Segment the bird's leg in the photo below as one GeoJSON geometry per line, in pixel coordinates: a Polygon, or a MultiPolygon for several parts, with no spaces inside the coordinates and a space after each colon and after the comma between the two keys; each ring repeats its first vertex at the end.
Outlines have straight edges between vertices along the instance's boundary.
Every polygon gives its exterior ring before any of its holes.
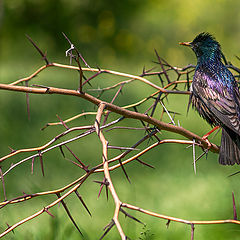
{"type": "Polygon", "coordinates": [[[219,126],[217,126],[215,127],[201,138],[206,141],[208,145],[208,148],[206,149],[210,149],[212,144],[210,142],[208,139],[209,136],[215,131],[221,127],[219,126]]]}

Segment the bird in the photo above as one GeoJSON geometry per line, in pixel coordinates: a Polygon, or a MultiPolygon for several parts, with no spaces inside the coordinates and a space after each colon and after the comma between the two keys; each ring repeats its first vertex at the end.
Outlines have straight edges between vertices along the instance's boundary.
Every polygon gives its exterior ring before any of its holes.
{"type": "Polygon", "coordinates": [[[190,47],[195,53],[197,60],[195,71],[190,89],[191,94],[189,100],[193,108],[195,108],[201,117],[207,121],[210,125],[215,127],[215,129],[219,127],[222,128],[221,142],[219,152],[219,163],[223,165],[229,165],[240,164],[240,96],[237,83],[233,75],[222,61],[225,59],[219,43],[209,32],[202,32],[195,37],[193,41],[189,42],[181,42],[178,44],[190,47]]]}

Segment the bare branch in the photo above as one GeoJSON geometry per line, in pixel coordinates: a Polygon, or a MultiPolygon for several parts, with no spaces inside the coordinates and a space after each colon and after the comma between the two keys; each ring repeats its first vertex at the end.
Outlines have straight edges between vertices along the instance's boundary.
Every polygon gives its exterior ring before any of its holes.
{"type": "Polygon", "coordinates": [[[204,220],[200,221],[196,220],[187,220],[169,216],[161,214],[160,214],[146,210],[143,209],[126,203],[122,203],[122,207],[123,207],[137,211],[155,217],[168,220],[168,221],[172,221],[186,224],[193,225],[201,225],[220,224],[224,224],[229,223],[236,224],[240,225],[240,221],[232,219],[220,220],[204,220]]]}
{"type": "MultiPolygon", "coordinates": [[[[64,131],[57,135],[41,146],[16,150],[10,148],[11,152],[0,158],[1,163],[8,165],[0,168],[0,179],[3,185],[4,201],[0,203],[0,208],[7,207],[13,204],[20,204],[29,200],[45,196],[56,195],[57,199],[53,200],[32,215],[25,218],[10,226],[0,234],[0,238],[12,231],[19,226],[45,213],[52,217],[51,208],[61,203],[68,216],[78,232],[82,235],[77,223],[73,218],[66,204],[67,197],[75,194],[89,215],[92,216],[86,204],[81,195],[81,186],[92,174],[101,176],[102,181],[93,181],[100,184],[99,197],[104,187],[106,191],[106,198],[112,197],[115,207],[111,222],[104,228],[104,232],[100,239],[104,238],[115,225],[121,239],[129,239],[124,232],[119,217],[120,211],[126,216],[137,222],[143,223],[123,209],[125,208],[140,212],[151,216],[167,220],[167,228],[172,221],[191,226],[191,239],[194,240],[195,225],[221,224],[225,223],[240,224],[238,220],[234,193],[232,193],[233,209],[233,219],[193,221],[165,215],[153,212],[122,202],[117,192],[117,186],[112,179],[112,171],[122,169],[126,177],[130,181],[125,169],[126,164],[136,162],[148,167],[155,168],[147,161],[142,161],[144,155],[151,150],[166,144],[181,144],[193,146],[193,167],[196,175],[196,161],[208,153],[209,141],[180,126],[178,115],[180,111],[170,111],[166,108],[172,94],[179,94],[188,96],[191,79],[195,66],[191,64],[182,68],[172,66],[155,51],[158,62],[153,68],[147,69],[143,68],[142,74],[136,75],[99,68],[91,68],[71,40],[63,33],[70,46],[66,53],[70,60],[70,64],[75,61],[76,66],[66,65],[58,63],[50,63],[46,56],[31,38],[26,36],[43,58],[46,63],[30,75],[8,84],[0,84],[0,90],[22,92],[26,95],[28,117],[30,116],[29,105],[29,94],[45,94],[71,96],[85,100],[90,105],[98,107],[97,112],[85,112],[79,113],[63,121],[57,114],[58,122],[48,123],[43,127],[60,125],[65,127],[64,131]],[[69,161],[84,170],[75,180],[57,189],[28,194],[24,193],[7,201],[4,178],[6,174],[27,161],[31,163],[31,173],[33,174],[35,159],[39,157],[42,174],[45,175],[43,163],[43,154],[45,162],[48,158],[44,154],[58,147],[64,159],[67,159],[63,150],[64,145],[74,159],[69,161]],[[79,75],[79,83],[77,90],[57,87],[34,83],[34,78],[44,70],[50,68],[78,71],[79,75]],[[95,137],[99,139],[102,147],[102,160],[96,159],[90,163],[86,160],[82,161],[81,152],[75,153],[66,145],[94,133],[96,133],[95,137]],[[140,96],[136,102],[130,103],[125,101],[123,106],[116,105],[116,99],[120,97],[124,86],[128,86],[138,81],[153,90],[148,96],[140,96]],[[130,130],[145,131],[145,136],[130,144],[109,143],[105,137],[110,135],[112,130],[116,131],[121,129],[127,130],[129,134],[130,130]],[[108,76],[111,74],[118,81],[92,90],[91,85],[87,91],[98,91],[94,96],[83,91],[83,86],[97,80],[100,75],[108,76]],[[69,128],[66,124],[83,116],[95,115],[95,124],[69,128]],[[163,131],[170,132],[184,139],[166,139],[162,133],[163,131]],[[141,123],[143,127],[138,127],[132,124],[127,125],[129,121],[123,121],[123,126],[116,125],[121,121],[128,118],[136,124],[141,123]],[[203,147],[203,153],[196,159],[196,147],[203,147]],[[11,164],[8,159],[14,156],[22,157],[11,164]],[[104,94],[104,102],[102,94],[116,88],[114,95],[104,94]],[[162,121],[166,115],[170,118],[170,124],[162,121]],[[111,118],[120,115],[117,119],[107,123],[111,118]],[[154,77],[157,81],[149,81],[154,77]],[[108,156],[110,150],[112,158],[108,156]],[[157,105],[161,108],[159,113],[157,105]],[[116,149],[122,152],[116,151],[110,149],[116,149]],[[86,65],[84,69],[81,64],[86,65]],[[56,143],[59,139],[61,142],[56,143]]],[[[212,143],[209,151],[219,153],[219,147],[212,143]]],[[[227,67],[239,73],[239,69],[228,62],[227,67]]],[[[124,101],[129,97],[124,95],[124,101]]]]}

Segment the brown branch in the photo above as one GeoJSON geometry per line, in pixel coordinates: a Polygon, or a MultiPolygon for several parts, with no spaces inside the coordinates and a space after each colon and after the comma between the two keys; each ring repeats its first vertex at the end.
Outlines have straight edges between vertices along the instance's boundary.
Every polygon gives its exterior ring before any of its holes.
{"type": "MultiPolygon", "coordinates": [[[[90,129],[83,133],[73,138],[71,138],[58,144],[52,146],[41,151],[42,155],[43,154],[56,148],[60,147],[69,143],[77,140],[95,132],[95,130],[91,128],[90,129]]],[[[33,160],[31,159],[34,158],[38,157],[38,154],[34,154],[34,155],[28,157],[24,159],[23,159],[16,163],[11,165],[9,169],[4,172],[3,176],[4,176],[17,166],[29,160],[33,160]]],[[[111,126],[119,122],[124,118],[122,117],[109,123],[101,127],[101,129],[103,129],[111,126]]],[[[10,154],[3,157],[0,160],[4,160],[3,158],[7,159],[13,155],[10,154]]],[[[27,149],[21,149],[23,150],[18,150],[18,153],[25,152],[27,152],[27,149]]],[[[30,148],[30,152],[36,150],[36,148],[32,148],[31,150],[30,148]],[[33,149],[35,150],[32,150],[33,149]]],[[[83,129],[87,127],[88,126],[84,126],[82,127],[78,127],[76,128],[81,128],[83,129]]],[[[41,148],[44,146],[40,147],[41,148]]]]}
{"type": "Polygon", "coordinates": [[[133,79],[128,80],[122,81],[118,83],[108,87],[104,88],[93,89],[89,89],[86,91],[105,91],[113,89],[115,89],[115,88],[124,84],[127,84],[135,80],[133,79]]]}
{"type": "MultiPolygon", "coordinates": [[[[120,163],[112,167],[108,167],[108,163],[113,161],[117,159],[112,159],[107,162],[107,142],[101,132],[100,128],[96,127],[96,131],[100,138],[103,143],[103,151],[104,149],[103,161],[104,169],[98,169],[94,168],[84,175],[70,184],[62,188],[57,190],[28,195],[25,196],[20,199],[12,200],[6,202],[0,203],[3,206],[10,203],[15,203],[25,201],[37,196],[41,196],[51,194],[55,194],[60,193],[64,191],[68,188],[74,186],[72,185],[78,184],[70,190],[59,199],[59,201],[55,201],[29,217],[24,219],[10,227],[0,235],[0,238],[6,234],[22,224],[40,215],[50,208],[54,206],[73,192],[75,192],[80,186],[92,173],[103,172],[108,176],[108,180],[107,180],[109,188],[114,198],[117,203],[116,208],[114,215],[115,219],[114,223],[116,223],[116,219],[118,216],[121,207],[126,207],[130,209],[137,210],[146,214],[157,217],[167,219],[170,221],[174,221],[181,222],[188,224],[192,223],[193,224],[204,224],[233,223],[240,224],[240,221],[228,220],[206,221],[190,221],[159,214],[153,213],[131,205],[126,203],[122,204],[119,199],[112,184],[113,183],[108,181],[111,180],[109,172],[119,167],[120,167],[120,163]]],[[[164,140],[160,143],[156,143],[149,147],[139,154],[143,154],[159,144],[166,143],[175,143],[190,144],[190,141],[170,140],[164,140]]],[[[137,155],[123,162],[123,164],[128,163],[140,156],[137,155]]],[[[117,225],[120,230],[121,228],[120,224],[117,222],[116,227],[117,225]]],[[[99,125],[96,123],[101,119],[97,118],[95,125],[99,125]]],[[[100,115],[98,113],[97,117],[100,115]]],[[[122,234],[122,239],[124,239],[122,234]]],[[[103,108],[100,110],[103,111],[103,108]]]]}
{"type": "MultiPolygon", "coordinates": [[[[199,136],[181,127],[166,123],[152,117],[156,108],[157,104],[170,94],[182,94],[189,95],[190,91],[180,91],[176,90],[180,83],[185,83],[189,86],[189,73],[193,71],[195,66],[191,65],[181,68],[173,67],[158,55],[155,50],[162,72],[154,72],[152,70],[145,71],[139,76],[103,69],[94,69],[89,66],[76,48],[64,34],[71,47],[66,53],[70,56],[70,61],[73,57],[79,66],[73,66],[54,63],[49,63],[45,55],[31,39],[29,39],[34,46],[45,60],[46,64],[41,67],[28,77],[20,79],[10,84],[0,84],[0,89],[27,93],[27,99],[29,94],[55,94],[79,97],[99,107],[97,113],[83,113],[75,116],[64,121],[59,118],[60,122],[54,123],[48,123],[45,127],[53,125],[62,125],[68,128],[65,123],[75,119],[81,116],[93,114],[97,116],[94,126],[86,126],[68,129],[55,137],[50,141],[42,146],[33,148],[14,150],[9,154],[0,158],[0,162],[17,154],[36,151],[37,153],[14,164],[4,173],[0,170],[0,178],[4,184],[4,177],[10,170],[28,160],[32,160],[32,172],[35,157],[39,157],[43,175],[44,173],[42,158],[43,153],[59,147],[63,155],[62,146],[70,142],[92,133],[96,132],[102,144],[102,163],[89,170],[73,152],[69,149],[71,153],[80,164],[73,162],[86,171],[81,177],[59,189],[31,194],[27,194],[10,200],[6,200],[0,204],[0,208],[11,204],[20,203],[36,197],[53,194],[57,195],[58,199],[54,201],[37,212],[13,225],[8,227],[0,236],[4,236],[22,224],[31,220],[45,212],[52,216],[49,209],[59,203],[62,203],[68,215],[78,230],[80,231],[70,213],[63,200],[74,192],[90,215],[91,214],[82,198],[78,193],[77,190],[90,175],[96,173],[104,172],[104,181],[100,183],[109,190],[113,198],[115,205],[115,209],[112,221],[101,238],[102,239],[115,224],[122,239],[127,239],[119,222],[119,212],[122,211],[127,216],[135,220],[136,219],[124,211],[123,207],[144,213],[148,215],[168,220],[167,225],[172,221],[191,225],[191,239],[194,239],[194,228],[196,224],[216,224],[229,223],[240,224],[237,219],[235,198],[233,193],[233,205],[234,219],[203,221],[192,221],[151,212],[127,203],[122,203],[117,194],[110,175],[110,172],[120,167],[124,170],[123,166],[135,160],[151,168],[152,166],[138,159],[147,152],[161,144],[170,143],[193,145],[197,145],[207,149],[209,143],[199,136]],[[130,118],[140,120],[145,127],[147,123],[155,126],[154,128],[146,127],[149,133],[135,144],[131,147],[119,147],[109,146],[107,141],[104,136],[103,131],[104,128],[118,122],[124,118],[130,118]],[[34,85],[37,87],[29,87],[28,83],[42,71],[48,67],[52,67],[68,69],[79,71],[80,83],[78,90],[64,89],[40,85],[34,85]],[[89,94],[81,92],[83,85],[101,74],[111,74],[115,76],[123,77],[128,79],[112,86],[100,89],[101,92],[121,86],[110,103],[104,101],[89,94]],[[136,80],[158,90],[156,92],[136,103],[127,106],[119,107],[113,103],[125,83],[129,83],[136,80]],[[121,161],[140,144],[152,136],[156,137],[157,141],[133,156],[121,161]],[[165,139],[161,141],[156,134],[161,130],[163,130],[175,133],[185,137],[190,140],[165,139]],[[127,108],[135,107],[150,99],[155,99],[153,105],[148,108],[145,114],[134,111],[127,110],[127,108]],[[55,141],[73,131],[84,129],[87,131],[76,137],[50,147],[55,141]],[[108,159],[108,148],[114,148],[126,151],[111,159],[108,159]],[[152,75],[159,76],[163,86],[162,88],[143,77],[152,75]],[[104,125],[110,112],[121,115],[122,117],[111,123],[104,125]],[[174,71],[177,75],[175,82],[170,79],[169,71],[174,71]],[[89,72],[93,74],[87,79],[82,72],[89,72]],[[79,61],[81,59],[88,68],[82,68],[79,61]],[[106,114],[102,127],[100,125],[101,119],[104,114],[106,114]],[[168,84],[164,86],[162,75],[164,75],[168,84]],[[180,80],[181,77],[186,75],[187,80],[180,80]],[[18,86],[17,84],[24,82],[26,86],[18,86]],[[76,52],[76,56],[72,54],[72,50],[76,52]],[[150,116],[146,115],[152,109],[150,116]],[[67,192],[61,196],[60,193],[67,192]],[[86,81],[83,84],[83,77],[86,81]]],[[[210,151],[217,153],[220,151],[218,147],[212,143],[210,151]]],[[[227,67],[239,72],[239,69],[231,65],[227,67]]],[[[126,127],[124,128],[139,130],[139,128],[134,128],[126,127]]],[[[165,109],[168,114],[173,122],[169,112],[165,109]]],[[[194,166],[196,161],[194,153],[194,166]]]]}
{"type": "Polygon", "coordinates": [[[100,125],[101,117],[103,113],[104,109],[106,105],[105,104],[101,102],[99,105],[99,106],[96,118],[95,125],[96,132],[102,144],[103,150],[103,164],[104,174],[106,179],[108,183],[108,187],[111,193],[115,203],[115,211],[114,213],[113,220],[115,224],[122,239],[123,240],[127,239],[126,238],[119,221],[118,218],[119,213],[121,205],[121,202],[116,192],[111,179],[109,169],[108,163],[107,148],[108,143],[105,138],[101,130],[100,129],[100,125]]]}
{"type": "Polygon", "coordinates": [[[61,121],[59,122],[48,123],[40,130],[43,130],[49,126],[63,125],[64,122],[65,124],[74,120],[83,116],[92,115],[96,115],[96,112],[85,112],[80,114],[79,114],[63,121],[62,123],[61,121]]]}
{"type": "MultiPolygon", "coordinates": [[[[20,153],[28,152],[32,152],[37,151],[39,152],[47,148],[48,147],[60,138],[70,133],[71,132],[78,130],[88,129],[92,129],[94,127],[92,126],[85,126],[83,127],[76,127],[69,129],[62,133],[58,135],[51,140],[47,143],[39,147],[37,147],[25,149],[16,150],[16,151],[10,153],[10,154],[3,156],[5,157],[0,158],[0,162],[4,161],[5,160],[10,157],[11,157],[20,153]]],[[[39,155],[41,154],[37,155],[36,156],[41,156],[39,155]]],[[[36,157],[35,156],[31,156],[34,157],[36,157]]]]}
{"type": "Polygon", "coordinates": [[[5,201],[0,203],[0,208],[1,208],[9,204],[14,204],[23,202],[31,199],[36,197],[55,194],[64,192],[65,191],[69,188],[72,187],[85,179],[95,171],[93,168],[92,170],[87,173],[89,174],[85,174],[79,178],[69,184],[68,184],[61,188],[55,190],[42,192],[26,195],[28,194],[24,194],[24,196],[22,196],[9,200],[5,201]]]}
{"type": "MultiPolygon", "coordinates": [[[[28,217],[18,222],[10,227],[2,233],[0,234],[0,238],[4,236],[8,233],[12,231],[19,226],[35,218],[44,213],[46,209],[49,209],[61,202],[64,199],[77,190],[81,185],[89,176],[92,172],[93,171],[91,171],[87,173],[82,177],[81,178],[81,182],[80,182],[72,188],[67,192],[47,206],[42,208],[42,209],[28,217]]],[[[56,192],[55,193],[56,195],[56,192]]]]}
{"type": "Polygon", "coordinates": [[[32,74],[29,76],[18,80],[9,84],[10,85],[16,85],[20,83],[28,81],[35,77],[42,71],[47,68],[54,65],[50,64],[47,64],[49,65],[45,65],[41,67],[32,74]]]}
{"type": "MultiPolygon", "coordinates": [[[[5,206],[9,204],[19,203],[24,201],[29,200],[35,197],[46,195],[61,193],[65,191],[69,188],[73,186],[81,181],[86,177],[86,174],[85,174],[79,178],[71,183],[59,189],[53,190],[51,191],[41,192],[33,194],[26,195],[15,198],[11,200],[5,201],[0,203],[0,206],[5,206]]],[[[155,147],[156,147],[161,144],[168,143],[176,143],[190,145],[193,143],[190,141],[186,141],[170,139],[167,139],[153,144],[139,153],[126,160],[122,162],[123,165],[127,164],[133,161],[133,160],[137,160],[138,162],[138,158],[155,147]]],[[[104,171],[105,170],[100,168],[104,165],[102,163],[88,171],[89,175],[93,173],[104,172],[104,171]]],[[[127,155],[131,150],[129,150],[118,156],[108,160],[108,163],[112,163],[119,160],[120,159],[127,155]]],[[[109,171],[112,171],[120,167],[121,167],[120,163],[113,166],[109,167],[109,171]]],[[[146,135],[143,139],[133,146],[136,146],[144,141],[148,139],[149,135],[146,135]]]]}
{"type": "MultiPolygon", "coordinates": [[[[187,91],[176,91],[166,90],[153,83],[146,79],[142,77],[130,74],[123,73],[111,70],[103,69],[105,70],[101,70],[101,73],[105,73],[114,75],[128,78],[140,81],[150,86],[163,92],[175,94],[191,94],[187,91]]],[[[40,72],[45,69],[49,67],[55,67],[69,69],[80,71],[79,67],[68,65],[61,64],[57,63],[50,63],[41,67],[31,75],[30,76],[16,81],[10,84],[11,85],[15,85],[22,82],[28,81],[34,77],[40,72]]],[[[91,72],[99,72],[99,69],[91,68],[82,68],[82,71],[91,72]]]]}
{"type": "MultiPolygon", "coordinates": [[[[194,143],[191,141],[170,139],[166,139],[155,143],[146,148],[137,154],[122,162],[122,165],[129,163],[134,160],[137,159],[144,154],[155,147],[156,147],[161,144],[168,143],[174,143],[190,145],[194,143]]],[[[109,167],[109,171],[115,170],[116,169],[120,167],[120,163],[113,166],[109,167]]],[[[108,162],[111,163],[117,160],[122,156],[119,156],[109,160],[108,162]]],[[[98,169],[94,172],[99,172],[103,171],[103,169],[98,169]]]]}
{"type": "Polygon", "coordinates": [[[191,225],[200,225],[219,224],[224,224],[229,223],[236,224],[240,225],[240,221],[232,219],[220,220],[204,220],[200,221],[196,220],[187,220],[183,219],[160,214],[146,210],[143,209],[126,203],[122,203],[121,207],[123,207],[137,211],[141,212],[150,216],[151,216],[167,220],[191,225]]]}
{"type": "MultiPolygon", "coordinates": [[[[147,116],[147,115],[135,112],[125,109],[110,103],[104,102],[106,109],[119,114],[127,118],[131,118],[140,120],[156,126],[161,130],[173,132],[181,135],[191,140],[196,138],[196,141],[201,143],[204,148],[208,147],[207,141],[206,141],[199,136],[181,127],[172,125],[147,116]]],[[[79,93],[79,91],[59,88],[49,87],[47,92],[45,88],[38,88],[19,86],[12,86],[5,84],[0,84],[0,89],[5,90],[34,93],[37,94],[55,94],[68,95],[80,97],[98,106],[102,101],[86,93],[79,93]]],[[[212,144],[210,151],[217,153],[219,152],[219,148],[216,145],[212,144]]]]}

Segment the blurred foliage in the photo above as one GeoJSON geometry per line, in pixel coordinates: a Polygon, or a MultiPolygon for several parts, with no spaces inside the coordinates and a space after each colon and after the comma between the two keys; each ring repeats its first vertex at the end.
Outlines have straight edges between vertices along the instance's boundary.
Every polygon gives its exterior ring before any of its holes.
{"type": "MultiPolygon", "coordinates": [[[[148,0],[123,0],[119,1],[101,0],[0,0],[0,83],[7,83],[28,75],[43,63],[36,51],[25,38],[25,34],[30,35],[44,51],[46,50],[51,61],[68,62],[65,56],[65,50],[69,47],[62,35],[64,31],[91,65],[136,74],[140,74],[144,65],[148,68],[153,66],[154,48],[158,50],[159,54],[173,65],[180,66],[196,62],[192,51],[179,46],[178,41],[191,41],[198,32],[208,31],[215,35],[221,44],[226,57],[235,64],[240,64],[234,57],[240,53],[239,40],[240,2],[231,0],[194,0],[148,0]]],[[[239,205],[239,177],[226,178],[226,176],[238,169],[238,167],[222,167],[217,162],[217,155],[210,153],[207,160],[203,159],[199,162],[196,177],[192,169],[192,150],[175,144],[160,146],[147,154],[143,159],[157,168],[153,170],[134,164],[126,167],[132,182],[130,186],[121,171],[115,172],[112,175],[118,194],[122,200],[153,211],[182,218],[198,220],[232,218],[231,191],[235,192],[238,209],[239,205]]],[[[2,91],[0,95],[0,109],[1,113],[0,136],[1,141],[0,148],[1,156],[8,152],[8,145],[15,149],[42,145],[64,129],[56,127],[49,128],[44,131],[39,130],[46,122],[57,121],[56,114],[65,119],[81,112],[97,110],[92,105],[74,97],[52,96],[30,96],[31,120],[27,121],[25,94],[2,91]]],[[[6,177],[7,194],[9,198],[21,195],[23,191],[27,193],[54,189],[75,179],[81,174],[77,168],[63,159],[59,152],[55,151],[44,156],[46,178],[41,177],[39,162],[35,164],[34,175],[30,174],[31,164],[27,163],[18,168],[6,177]]],[[[98,185],[91,181],[103,179],[100,175],[91,178],[79,191],[83,196],[93,214],[93,218],[89,218],[77,199],[73,197],[66,200],[74,214],[86,239],[97,239],[102,233],[102,228],[111,220],[113,205],[111,197],[107,204],[104,194],[97,200],[98,185]]],[[[57,217],[53,219],[46,215],[19,228],[15,232],[17,239],[79,239],[79,235],[68,220],[62,208],[54,208],[51,212],[57,217]]],[[[190,227],[181,224],[171,223],[168,230],[165,226],[166,222],[137,213],[132,214],[148,225],[145,228],[129,219],[121,218],[125,231],[129,233],[130,239],[190,239],[190,227]]],[[[186,106],[189,98],[185,96],[170,96],[166,105],[168,109],[182,114],[175,117],[183,127],[202,135],[211,128],[192,110],[186,118],[186,106]]],[[[69,71],[56,69],[48,69],[32,80],[38,84],[77,89],[78,73],[69,71]]],[[[231,225],[220,226],[196,226],[195,239],[239,239],[239,227],[231,225]]],[[[80,156],[81,160],[88,162],[93,166],[99,160],[101,145],[94,135],[69,146],[80,156]],[[94,147],[94,151],[85,151],[94,147]]],[[[46,199],[32,201],[31,208],[28,203],[1,209],[2,218],[11,225],[18,219],[31,214],[48,203],[46,199]]],[[[134,81],[134,84],[124,87],[123,94],[116,101],[120,106],[138,101],[152,93],[152,89],[134,81]]],[[[134,144],[144,134],[139,132],[130,135],[126,130],[109,132],[106,136],[113,144],[121,146],[134,144]]],[[[111,85],[117,82],[112,76],[108,75],[93,81],[93,87],[111,85]]],[[[94,122],[94,116],[74,121],[68,126],[84,125],[94,122]]],[[[111,239],[118,239],[118,233],[114,228],[110,233],[111,239]]],[[[102,96],[106,101],[116,93],[111,91],[102,96]]],[[[125,120],[138,128],[142,125],[130,120],[125,120]]],[[[163,133],[162,138],[177,137],[168,133],[163,133]]],[[[159,80],[155,78],[151,80],[159,85],[159,80]]],[[[15,162],[22,158],[17,157],[10,160],[15,162]]],[[[7,226],[0,225],[1,231],[7,226]]],[[[5,239],[13,239],[10,234],[5,239]]],[[[160,109],[155,115],[159,118],[160,109]]],[[[198,155],[202,151],[197,149],[198,155]]],[[[2,201],[2,189],[0,196],[2,201]]]]}
{"type": "Polygon", "coordinates": [[[55,1],[51,0],[18,0],[4,1],[2,0],[0,13],[1,17],[0,39],[2,48],[0,55],[5,58],[11,54],[19,55],[20,58],[27,53],[19,52],[19,46],[24,46],[24,51],[30,52],[30,47],[25,44],[26,40],[23,34],[28,34],[49,52],[56,54],[63,55],[66,48],[66,40],[62,37],[61,32],[65,32],[79,48],[83,54],[92,59],[94,64],[109,63],[119,64],[118,60],[122,57],[131,57],[146,63],[152,58],[153,50],[155,48],[160,51],[161,55],[169,59],[175,64],[180,64],[184,57],[192,55],[178,46],[179,41],[188,40],[192,40],[197,33],[204,31],[208,31],[214,34],[223,45],[223,49],[230,58],[239,53],[239,49],[238,40],[240,36],[238,29],[240,18],[238,11],[240,5],[239,1],[229,0],[204,1],[198,0],[193,1],[189,0],[180,1],[176,0],[165,1],[167,0],[141,0],[143,1],[131,0],[114,1],[108,0],[59,0],[55,1]]]}

